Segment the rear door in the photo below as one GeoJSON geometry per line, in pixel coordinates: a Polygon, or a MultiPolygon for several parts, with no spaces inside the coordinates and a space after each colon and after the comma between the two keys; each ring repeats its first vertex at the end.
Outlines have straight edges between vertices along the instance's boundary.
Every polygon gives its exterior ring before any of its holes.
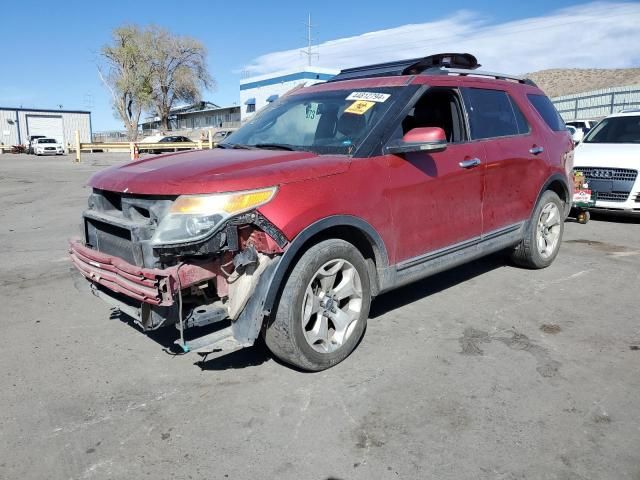
{"type": "Polygon", "coordinates": [[[546,172],[545,161],[546,156],[540,135],[532,129],[516,100],[506,91],[499,89],[469,87],[464,89],[464,99],[467,110],[472,140],[482,143],[486,151],[486,169],[484,181],[483,215],[483,234],[489,234],[523,221],[529,217],[540,185],[538,178],[540,172],[546,172]]]}

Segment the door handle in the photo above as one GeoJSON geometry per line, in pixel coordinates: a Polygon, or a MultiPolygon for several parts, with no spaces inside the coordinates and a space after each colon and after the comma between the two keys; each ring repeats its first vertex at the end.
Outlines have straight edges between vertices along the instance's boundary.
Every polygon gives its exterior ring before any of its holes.
{"type": "Polygon", "coordinates": [[[544,150],[545,149],[541,146],[533,146],[529,151],[531,154],[536,155],[537,155],[543,152],[544,150]]]}
{"type": "Polygon", "coordinates": [[[472,159],[467,159],[460,162],[459,163],[459,167],[467,169],[472,168],[477,166],[481,164],[481,160],[477,158],[470,158],[472,159]]]}

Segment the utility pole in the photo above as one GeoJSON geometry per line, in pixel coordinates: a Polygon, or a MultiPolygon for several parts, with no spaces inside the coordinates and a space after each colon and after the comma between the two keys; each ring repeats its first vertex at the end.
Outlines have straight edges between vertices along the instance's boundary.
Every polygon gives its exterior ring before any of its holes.
{"type": "Polygon", "coordinates": [[[312,29],[313,27],[311,19],[311,15],[309,12],[308,17],[308,21],[305,25],[307,29],[307,48],[301,51],[301,53],[307,56],[308,66],[312,66],[312,59],[314,56],[319,59],[319,53],[313,51],[313,44],[312,29]]]}

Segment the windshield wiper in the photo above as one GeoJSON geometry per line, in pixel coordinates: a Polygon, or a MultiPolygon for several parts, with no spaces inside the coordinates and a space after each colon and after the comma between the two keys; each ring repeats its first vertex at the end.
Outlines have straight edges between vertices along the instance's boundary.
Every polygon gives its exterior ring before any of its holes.
{"type": "Polygon", "coordinates": [[[240,144],[220,143],[216,145],[218,148],[229,149],[253,149],[257,148],[255,146],[240,144]]]}
{"type": "Polygon", "coordinates": [[[260,144],[253,145],[253,147],[267,149],[273,149],[291,151],[301,150],[301,148],[295,148],[292,146],[287,144],[273,143],[258,143],[260,144]]]}

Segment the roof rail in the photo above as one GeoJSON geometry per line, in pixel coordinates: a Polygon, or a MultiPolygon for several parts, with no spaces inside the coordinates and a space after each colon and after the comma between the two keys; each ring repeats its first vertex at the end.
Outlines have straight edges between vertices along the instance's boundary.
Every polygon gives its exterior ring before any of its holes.
{"type": "Polygon", "coordinates": [[[438,67],[440,68],[434,68],[423,71],[421,74],[426,75],[449,75],[470,76],[487,77],[502,80],[512,80],[521,83],[536,86],[536,85],[532,80],[522,76],[485,71],[454,68],[438,67]]]}
{"type": "Polygon", "coordinates": [[[480,67],[475,56],[467,53],[441,53],[420,58],[408,59],[344,69],[327,82],[386,76],[414,75],[418,74],[431,75],[467,75],[491,77],[498,79],[507,79],[529,84],[535,85],[532,81],[523,77],[490,72],[476,71],[480,67]]]}

